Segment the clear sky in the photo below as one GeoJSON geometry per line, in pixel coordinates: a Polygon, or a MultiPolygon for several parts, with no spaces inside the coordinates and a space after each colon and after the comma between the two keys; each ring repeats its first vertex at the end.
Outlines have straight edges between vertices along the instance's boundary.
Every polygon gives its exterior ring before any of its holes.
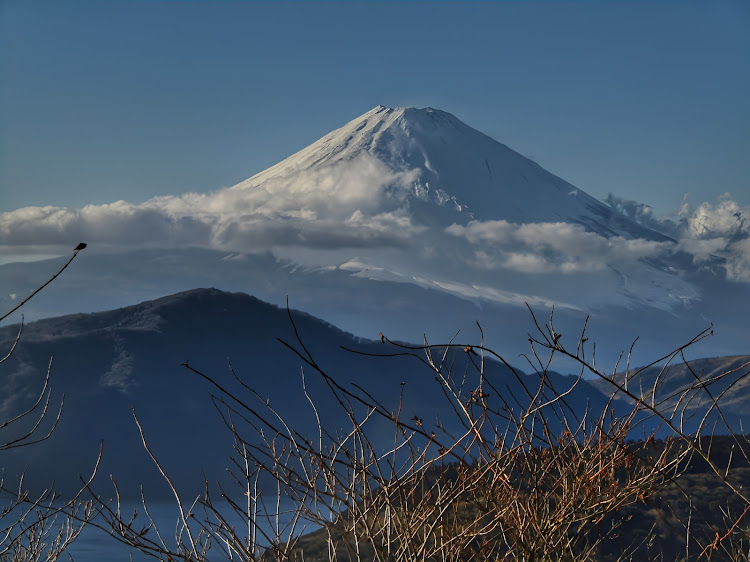
{"type": "Polygon", "coordinates": [[[695,203],[729,192],[744,205],[750,200],[750,3],[745,0],[702,2],[366,2],[82,1],[3,0],[0,4],[0,212],[31,205],[80,206],[123,199],[135,203],[160,195],[209,191],[232,185],[271,165],[376,105],[433,107],[447,111],[599,198],[611,193],[653,205],[659,214],[675,209],[686,191],[695,203]]]}

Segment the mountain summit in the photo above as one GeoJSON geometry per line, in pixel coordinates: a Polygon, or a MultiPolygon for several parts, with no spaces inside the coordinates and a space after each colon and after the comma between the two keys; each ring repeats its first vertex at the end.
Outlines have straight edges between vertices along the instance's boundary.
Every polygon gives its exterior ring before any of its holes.
{"type": "MultiPolygon", "coordinates": [[[[319,173],[326,169],[339,169],[366,161],[389,172],[393,179],[381,195],[408,205],[414,210],[427,202],[452,210],[450,218],[462,224],[472,219],[500,219],[515,223],[544,222],[573,222],[601,235],[646,238],[652,240],[667,240],[665,236],[645,228],[617,213],[605,204],[544,169],[535,162],[467,125],[450,113],[431,108],[390,108],[379,106],[326,135],[314,143],[264,171],[235,186],[234,190],[245,190],[276,183],[287,185],[289,181],[306,181],[299,175],[319,173]]],[[[416,215],[430,223],[429,212],[436,212],[431,204],[431,211],[422,208],[416,215]]],[[[321,196],[336,195],[325,192],[326,181],[319,185],[309,185],[310,189],[322,190],[321,196]]]]}

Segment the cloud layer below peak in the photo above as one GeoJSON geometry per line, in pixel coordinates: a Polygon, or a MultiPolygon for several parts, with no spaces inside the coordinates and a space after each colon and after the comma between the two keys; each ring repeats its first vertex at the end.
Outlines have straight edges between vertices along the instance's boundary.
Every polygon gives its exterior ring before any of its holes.
{"type": "Polygon", "coordinates": [[[475,246],[475,266],[488,269],[510,269],[526,273],[573,273],[598,271],[614,265],[626,267],[641,259],[662,257],[668,253],[675,244],[668,242],[658,242],[641,239],[627,239],[620,237],[606,237],[586,230],[578,224],[558,222],[516,224],[501,220],[487,221],[471,221],[466,227],[454,224],[446,229],[447,233],[465,239],[475,246]]]}
{"type": "Polygon", "coordinates": [[[188,193],[181,196],[159,196],[137,205],[123,201],[102,205],[89,205],[80,209],[60,207],[28,207],[0,215],[0,244],[11,247],[30,246],[69,245],[77,240],[86,240],[92,244],[128,247],[149,246],[200,246],[240,251],[251,251],[274,247],[292,246],[326,248],[398,245],[420,229],[403,209],[403,195],[414,179],[408,172],[394,173],[378,160],[367,154],[345,164],[333,165],[284,180],[272,180],[252,189],[225,189],[208,194],[188,193]]]}
{"type": "Polygon", "coordinates": [[[476,220],[444,197],[430,199],[421,189],[417,170],[396,172],[366,152],[354,159],[273,178],[253,187],[224,189],[211,193],[155,197],[139,205],[121,201],[77,209],[62,207],[27,207],[0,215],[0,246],[6,253],[31,253],[56,247],[67,251],[83,240],[93,248],[198,247],[245,253],[268,251],[310,265],[331,267],[357,258],[371,275],[430,285],[471,299],[512,300],[516,294],[575,307],[623,305],[636,301],[667,309],[695,301],[701,294],[693,283],[703,269],[733,282],[750,283],[750,211],[725,194],[715,204],[705,203],[692,207],[686,200],[672,217],[656,218],[647,205],[610,196],[608,205],[627,217],[673,238],[671,242],[603,235],[570,222],[517,223],[506,220],[476,220]]]}
{"type": "Polygon", "coordinates": [[[698,267],[713,266],[722,268],[730,281],[750,283],[750,207],[740,205],[728,192],[718,197],[716,203],[706,202],[693,206],[686,195],[678,209],[669,217],[655,217],[650,207],[644,204],[610,195],[606,201],[609,205],[623,214],[643,225],[668,235],[677,241],[675,250],[690,256],[694,265],[698,267]]]}

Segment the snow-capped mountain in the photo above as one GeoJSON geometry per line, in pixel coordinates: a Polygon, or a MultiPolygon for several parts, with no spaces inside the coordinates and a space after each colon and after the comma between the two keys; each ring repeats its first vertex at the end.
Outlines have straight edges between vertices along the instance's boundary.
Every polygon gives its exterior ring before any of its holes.
{"type": "Polygon", "coordinates": [[[311,265],[335,267],[372,278],[413,283],[476,300],[518,305],[527,302],[585,310],[590,307],[644,305],[669,311],[698,299],[699,291],[675,273],[674,240],[642,225],[549,172],[536,163],[460,121],[451,114],[430,108],[387,108],[380,105],[277,164],[230,189],[236,197],[246,196],[244,212],[257,216],[258,209],[274,209],[278,218],[295,225],[298,241],[306,252],[293,251],[294,242],[274,249],[279,255],[311,265]],[[311,260],[309,245],[317,246],[311,260]],[[571,291],[571,284],[585,292],[571,291]],[[561,277],[550,283],[550,275],[561,277]]]}
{"type": "MultiPolygon", "coordinates": [[[[390,108],[378,106],[270,168],[234,186],[232,190],[246,190],[266,186],[285,186],[302,174],[308,175],[330,167],[345,167],[360,159],[373,157],[389,171],[393,180],[379,196],[390,199],[390,203],[415,207],[426,201],[453,211],[451,217],[458,221],[496,219],[515,223],[546,222],[569,222],[581,224],[589,230],[609,236],[637,237],[664,241],[667,237],[628,219],[607,205],[544,169],[536,163],[464,123],[450,113],[431,108],[390,108]]],[[[334,192],[326,192],[332,185],[308,185],[308,188],[322,191],[319,195],[341,196],[334,192]]]]}
{"type": "MultiPolygon", "coordinates": [[[[590,314],[592,327],[613,332],[600,335],[619,349],[640,335],[670,349],[714,322],[722,340],[716,354],[740,354],[750,333],[733,303],[747,299],[750,259],[742,258],[745,238],[736,243],[735,261],[724,264],[714,256],[726,239],[679,241],[648,227],[656,221],[642,221],[596,199],[448,113],[434,109],[393,108],[378,106],[268,169],[236,185],[214,192],[158,197],[137,205],[121,201],[75,209],[50,207],[21,209],[0,216],[0,247],[20,247],[32,240],[47,247],[70,239],[70,249],[83,239],[90,245],[74,266],[24,309],[28,318],[108,309],[202,286],[245,292],[281,306],[286,300],[357,335],[373,337],[379,330],[404,340],[417,340],[425,330],[440,340],[460,329],[474,329],[477,320],[502,342],[513,336],[522,344],[513,351],[526,352],[527,303],[545,315],[554,306],[560,322],[566,316],[575,331],[590,314]]],[[[0,290],[7,308],[54,273],[53,262],[0,265],[0,290]]]]}

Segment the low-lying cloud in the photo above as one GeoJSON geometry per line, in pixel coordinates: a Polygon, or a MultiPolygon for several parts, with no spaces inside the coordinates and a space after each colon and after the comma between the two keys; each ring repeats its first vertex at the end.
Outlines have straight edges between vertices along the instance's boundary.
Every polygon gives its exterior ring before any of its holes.
{"type": "Polygon", "coordinates": [[[662,257],[673,250],[674,244],[670,242],[658,242],[641,239],[627,239],[620,237],[607,237],[585,230],[582,226],[569,223],[537,223],[517,224],[502,220],[488,221],[472,221],[466,226],[454,224],[445,230],[448,234],[465,239],[474,245],[474,266],[488,269],[507,269],[527,273],[574,273],[599,271],[612,266],[624,267],[643,259],[662,257]]]}
{"type": "Polygon", "coordinates": [[[728,194],[723,194],[715,203],[705,202],[693,207],[686,197],[673,215],[666,217],[656,217],[648,205],[610,195],[607,202],[612,208],[642,225],[668,236],[675,241],[656,241],[639,238],[634,239],[617,236],[605,236],[592,232],[577,224],[560,222],[518,224],[503,220],[472,221],[465,225],[453,224],[445,229],[446,233],[470,243],[469,261],[477,269],[514,271],[530,274],[573,274],[602,271],[606,269],[624,270],[645,263],[676,264],[671,258],[686,255],[696,268],[707,267],[724,272],[729,281],[750,283],[750,207],[743,207],[728,194]]]}
{"type": "Polygon", "coordinates": [[[200,247],[239,252],[277,251],[288,255],[323,252],[356,250],[356,255],[406,248],[398,269],[405,276],[413,275],[418,260],[422,271],[448,272],[463,283],[500,270],[527,275],[576,275],[631,270],[647,263],[660,265],[664,271],[677,262],[697,268],[720,269],[732,281],[750,283],[750,211],[725,194],[715,203],[702,203],[693,207],[686,198],[676,213],[668,217],[656,217],[649,206],[610,195],[607,201],[613,209],[647,227],[667,235],[674,241],[661,241],[597,234],[578,224],[563,222],[515,223],[504,220],[472,220],[460,218],[433,220],[440,215],[437,211],[440,201],[429,201],[414,191],[420,180],[417,170],[396,171],[366,152],[353,159],[306,170],[266,176],[254,184],[251,178],[239,188],[229,188],[210,193],[155,197],[139,205],[121,201],[103,205],[89,205],[79,209],[62,207],[29,207],[0,214],[0,247],[17,251],[57,248],[68,250],[82,240],[94,247],[200,247]]]}
{"type": "Polygon", "coordinates": [[[7,246],[46,246],[62,244],[66,247],[83,239],[92,244],[131,247],[189,245],[243,251],[289,246],[324,248],[387,246],[399,245],[420,229],[403,208],[403,197],[413,181],[413,175],[408,172],[393,172],[374,157],[363,155],[345,164],[335,164],[297,176],[271,179],[259,186],[247,189],[225,189],[209,194],[188,193],[184,195],[156,197],[138,205],[122,201],[104,205],[90,205],[79,209],[60,207],[28,207],[0,215],[0,244],[7,246]]]}
{"type": "Polygon", "coordinates": [[[676,249],[691,256],[695,265],[714,263],[718,260],[726,273],[727,279],[738,282],[750,282],[750,207],[740,205],[728,192],[719,197],[716,203],[703,202],[694,207],[686,195],[676,212],[666,217],[656,217],[648,205],[610,195],[606,201],[611,207],[643,225],[668,235],[677,241],[676,249]]]}

